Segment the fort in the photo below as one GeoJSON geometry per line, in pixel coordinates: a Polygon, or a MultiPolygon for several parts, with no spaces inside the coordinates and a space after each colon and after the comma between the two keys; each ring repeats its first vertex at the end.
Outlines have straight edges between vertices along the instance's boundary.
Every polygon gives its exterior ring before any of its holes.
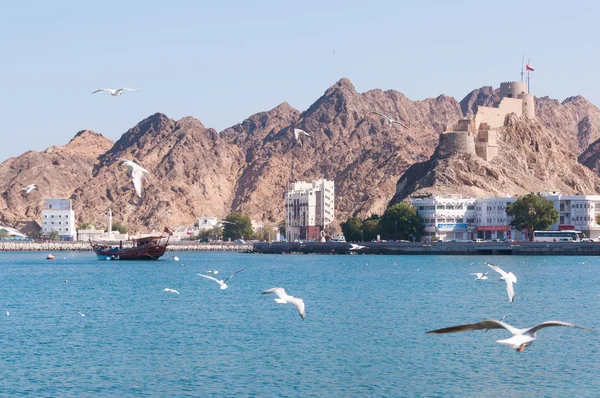
{"type": "Polygon", "coordinates": [[[527,83],[518,81],[500,83],[500,101],[496,107],[478,106],[476,113],[470,118],[461,119],[456,124],[446,127],[445,131],[440,135],[440,141],[438,149],[438,156],[443,158],[458,153],[463,153],[475,155],[487,161],[491,161],[498,154],[499,146],[497,142],[498,129],[504,126],[504,121],[507,115],[513,113],[519,116],[525,116],[531,119],[535,119],[535,107],[533,94],[528,93],[527,83]]]}

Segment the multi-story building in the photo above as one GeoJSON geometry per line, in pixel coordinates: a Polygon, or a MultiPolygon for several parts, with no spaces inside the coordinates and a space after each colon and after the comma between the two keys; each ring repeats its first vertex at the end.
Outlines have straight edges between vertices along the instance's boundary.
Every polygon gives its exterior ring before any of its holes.
{"type": "Polygon", "coordinates": [[[42,219],[41,225],[44,236],[49,236],[52,231],[58,231],[61,240],[75,240],[76,236],[75,219],[75,215],[70,199],[44,199],[42,213],[41,215],[42,219]]]}
{"type": "Polygon", "coordinates": [[[475,229],[475,205],[476,199],[472,198],[464,198],[460,195],[451,195],[448,197],[441,197],[414,199],[412,204],[423,219],[425,224],[424,235],[424,240],[430,240],[434,236],[443,240],[470,240],[475,229]]]}
{"type": "Polygon", "coordinates": [[[334,218],[334,182],[324,179],[309,183],[307,182],[298,182],[292,183],[291,188],[286,194],[285,202],[286,218],[286,238],[288,241],[303,240],[317,240],[326,226],[332,222],[334,218]]]}
{"type": "MultiPolygon", "coordinates": [[[[521,231],[516,230],[510,226],[510,218],[506,213],[507,206],[517,200],[518,196],[478,198],[463,198],[459,195],[451,195],[447,197],[421,198],[412,200],[412,204],[425,222],[424,240],[429,240],[434,236],[443,240],[457,240],[478,238],[485,239],[526,239],[526,235],[521,231]]],[[[600,195],[564,195],[557,192],[538,192],[539,195],[553,202],[556,210],[560,213],[558,222],[550,226],[549,230],[565,230],[570,229],[580,231],[592,239],[600,238],[600,226],[597,222],[600,212],[600,195]]]]}

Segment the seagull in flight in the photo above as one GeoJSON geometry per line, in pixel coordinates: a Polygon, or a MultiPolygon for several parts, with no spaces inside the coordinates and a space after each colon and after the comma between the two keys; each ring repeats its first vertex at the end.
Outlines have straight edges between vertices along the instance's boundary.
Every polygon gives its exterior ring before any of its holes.
{"type": "Polygon", "coordinates": [[[472,273],[469,275],[476,275],[476,279],[474,280],[487,280],[488,278],[487,274],[489,273],[487,272],[483,273],[472,273]]]}
{"type": "Polygon", "coordinates": [[[217,270],[208,270],[207,273],[210,274],[215,274],[215,275],[219,273],[219,271],[217,270]]]}
{"type": "Polygon", "coordinates": [[[273,300],[279,304],[291,303],[295,305],[301,318],[304,320],[305,318],[305,306],[304,302],[301,298],[297,298],[293,296],[289,296],[285,291],[284,288],[279,287],[275,287],[264,291],[261,293],[264,294],[274,293],[279,297],[273,300]]]}
{"type": "Polygon", "coordinates": [[[177,290],[169,288],[164,288],[163,291],[166,292],[173,293],[179,295],[179,292],[177,290]]]}
{"type": "Polygon", "coordinates": [[[173,260],[175,261],[179,261],[179,257],[175,256],[173,256],[173,260]]]}
{"type": "Polygon", "coordinates": [[[544,328],[557,326],[576,328],[596,332],[595,330],[556,320],[544,322],[531,328],[519,329],[501,321],[495,320],[486,320],[476,323],[455,326],[426,332],[428,334],[438,334],[487,329],[499,329],[503,328],[514,334],[510,338],[502,340],[497,340],[498,343],[507,345],[521,352],[527,347],[531,345],[536,339],[536,332],[544,328]]]}
{"type": "Polygon", "coordinates": [[[144,174],[148,174],[148,171],[143,168],[134,162],[129,160],[122,160],[123,163],[120,165],[127,167],[131,171],[131,175],[134,187],[136,192],[139,197],[141,197],[142,187],[142,179],[144,174]]]}
{"type": "Polygon", "coordinates": [[[409,128],[404,123],[393,119],[382,113],[378,112],[370,112],[376,114],[384,118],[388,126],[390,126],[394,124],[397,124],[407,129],[409,128]]]}
{"type": "Polygon", "coordinates": [[[129,88],[121,88],[117,89],[103,88],[105,89],[100,89],[96,90],[90,94],[94,94],[99,92],[106,91],[109,95],[113,96],[117,96],[122,95],[125,91],[129,91],[136,92],[137,90],[129,88]]]}
{"type": "Polygon", "coordinates": [[[361,250],[367,247],[365,246],[354,244],[351,243],[350,246],[352,246],[348,249],[351,251],[361,250]]]}
{"type": "Polygon", "coordinates": [[[294,136],[296,140],[300,145],[302,147],[304,142],[306,138],[311,136],[305,131],[301,129],[294,128],[294,136]]]}
{"type": "Polygon", "coordinates": [[[237,271],[236,271],[223,280],[220,280],[214,277],[208,275],[198,274],[197,275],[214,281],[216,282],[220,285],[220,289],[223,290],[228,288],[227,284],[226,284],[228,280],[232,278],[235,275],[241,272],[248,267],[245,267],[241,269],[237,271]]]}
{"type": "Polygon", "coordinates": [[[506,283],[508,296],[511,303],[514,301],[514,292],[513,283],[517,282],[516,276],[511,272],[507,273],[499,267],[493,264],[489,263],[488,262],[488,266],[495,271],[502,275],[500,279],[505,281],[506,283]]]}
{"type": "Polygon", "coordinates": [[[83,317],[85,316],[85,314],[81,312],[78,312],[79,315],[83,317]]]}
{"type": "Polygon", "coordinates": [[[37,188],[38,187],[34,184],[31,184],[21,189],[27,194],[31,192],[33,190],[37,188]]]}

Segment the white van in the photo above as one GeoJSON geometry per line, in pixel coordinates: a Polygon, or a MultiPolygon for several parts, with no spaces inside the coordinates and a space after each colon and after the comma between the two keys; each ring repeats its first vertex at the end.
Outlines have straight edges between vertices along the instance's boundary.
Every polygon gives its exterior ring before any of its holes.
{"type": "Polygon", "coordinates": [[[346,236],[340,235],[335,237],[334,237],[330,239],[330,241],[337,242],[346,242],[345,237],[346,236]]]}

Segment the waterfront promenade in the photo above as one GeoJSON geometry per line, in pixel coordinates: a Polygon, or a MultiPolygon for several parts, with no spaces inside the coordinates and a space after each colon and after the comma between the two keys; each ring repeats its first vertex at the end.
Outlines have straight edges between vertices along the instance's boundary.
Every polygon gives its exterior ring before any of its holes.
{"type": "MultiPolygon", "coordinates": [[[[27,251],[50,252],[73,251],[92,251],[89,243],[77,241],[75,242],[53,242],[51,241],[45,242],[0,241],[0,252],[13,251],[27,251]]],[[[221,251],[244,252],[252,250],[252,245],[248,244],[224,243],[211,243],[189,242],[178,242],[169,244],[166,251],[221,251]]],[[[112,242],[113,246],[118,246],[120,242],[112,242]]]]}

